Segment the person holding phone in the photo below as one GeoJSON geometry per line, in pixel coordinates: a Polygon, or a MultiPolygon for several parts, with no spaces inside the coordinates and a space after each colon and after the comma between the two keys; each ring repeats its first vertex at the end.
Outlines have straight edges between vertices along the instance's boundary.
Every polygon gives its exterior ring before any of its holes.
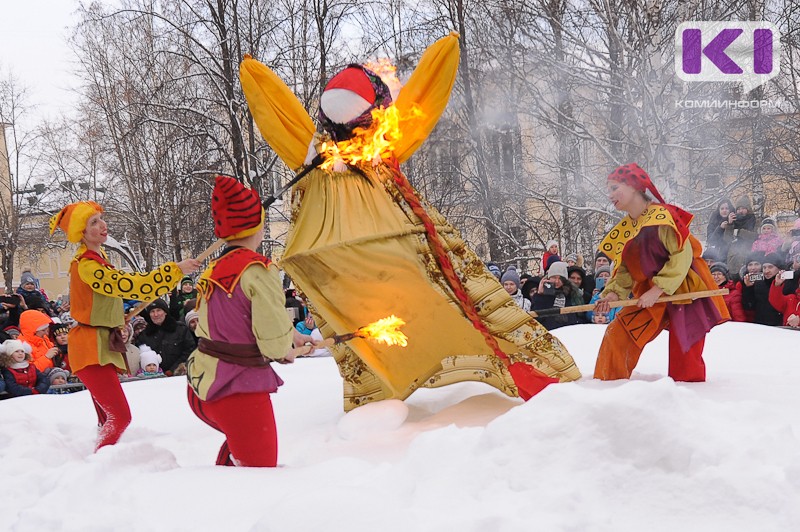
{"type": "Polygon", "coordinates": [[[656,302],[662,294],[672,295],[717,288],[706,261],[701,258],[702,247],[688,228],[694,216],[674,205],[666,203],[644,169],[633,162],[619,167],[608,175],[607,184],[609,198],[616,208],[627,214],[601,242],[599,248],[610,256],[615,268],[595,307],[594,312],[609,312],[611,303],[633,295],[638,301],[637,305],[623,308],[608,326],[597,359],[594,377],[602,380],[629,379],[644,347],[665,329],[669,330],[669,376],[678,381],[705,382],[706,370],[702,355],[706,333],[716,325],[731,318],[721,297],[663,303],[656,302]],[[647,192],[651,192],[657,203],[649,197],[647,192]]]}
{"type": "Polygon", "coordinates": [[[774,308],[782,313],[783,321],[782,325],[786,327],[796,328],[800,328],[800,284],[797,283],[797,271],[800,266],[800,252],[797,255],[792,257],[792,265],[793,269],[782,270],[778,272],[769,293],[769,304],[774,308]],[[795,288],[787,293],[786,287],[795,288]]]}
{"type": "Polygon", "coordinates": [[[771,253],[764,256],[762,263],[762,271],[757,273],[748,273],[743,280],[742,300],[743,308],[754,312],[754,323],[771,326],[779,326],[784,323],[782,312],[770,303],[770,293],[778,274],[783,266],[783,262],[777,253],[771,253]]]}

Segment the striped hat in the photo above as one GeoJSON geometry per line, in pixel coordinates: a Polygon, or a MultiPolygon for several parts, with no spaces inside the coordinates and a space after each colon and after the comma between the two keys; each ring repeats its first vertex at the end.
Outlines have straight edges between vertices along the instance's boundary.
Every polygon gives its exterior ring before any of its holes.
{"type": "Polygon", "coordinates": [[[50,234],[52,235],[58,227],[65,233],[69,242],[76,243],[80,242],[87,224],[88,219],[93,215],[104,212],[103,207],[92,201],[80,201],[82,202],[73,203],[66,206],[50,219],[50,234]]]}
{"type": "Polygon", "coordinates": [[[211,204],[215,235],[226,240],[233,240],[253,235],[264,224],[264,212],[258,192],[245,186],[237,180],[229,177],[217,176],[211,204]]]}

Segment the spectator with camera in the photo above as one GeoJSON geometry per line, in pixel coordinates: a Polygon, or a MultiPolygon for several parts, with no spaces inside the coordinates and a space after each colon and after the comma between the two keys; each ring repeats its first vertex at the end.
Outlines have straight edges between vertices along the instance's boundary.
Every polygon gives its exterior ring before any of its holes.
{"type": "MultiPolygon", "coordinates": [[[[568,278],[568,268],[566,262],[556,261],[549,268],[545,277],[540,282],[539,287],[534,296],[532,304],[533,310],[538,310],[550,308],[560,308],[584,305],[580,290],[568,278]]],[[[585,313],[576,313],[572,314],[562,314],[537,318],[541,325],[550,330],[569,325],[587,322],[585,313]]]]}
{"type": "Polygon", "coordinates": [[[756,220],[752,210],[752,202],[748,196],[743,196],[736,201],[736,213],[730,213],[727,221],[720,224],[725,226],[723,238],[728,247],[726,262],[730,273],[738,272],[745,262],[757,237],[756,229],[756,220]]]}
{"type": "Polygon", "coordinates": [[[771,305],[769,299],[770,291],[777,275],[782,265],[782,260],[776,252],[765,256],[762,263],[762,274],[748,274],[743,279],[742,302],[744,310],[754,310],[754,323],[772,326],[779,326],[783,324],[783,313],[771,305]]]}
{"type": "MultiPolygon", "coordinates": [[[[776,276],[769,294],[769,304],[781,312],[783,317],[783,326],[795,328],[800,328],[800,287],[795,279],[799,270],[791,269],[786,270],[781,270],[776,276]],[[794,290],[788,293],[786,292],[785,288],[793,288],[794,290]]],[[[800,266],[800,254],[795,258],[793,266],[800,266]]]]}
{"type": "Polygon", "coordinates": [[[706,245],[707,249],[714,251],[715,255],[722,257],[723,261],[727,256],[728,248],[728,244],[724,239],[724,232],[729,222],[730,214],[735,212],[735,208],[732,201],[727,198],[723,198],[717,205],[717,209],[710,217],[707,229],[707,238],[706,245]]]}

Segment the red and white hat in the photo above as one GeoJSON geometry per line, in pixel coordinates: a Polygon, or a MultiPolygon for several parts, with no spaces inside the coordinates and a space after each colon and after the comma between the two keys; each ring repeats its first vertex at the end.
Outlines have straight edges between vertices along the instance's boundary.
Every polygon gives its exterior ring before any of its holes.
{"type": "Polygon", "coordinates": [[[348,66],[329,80],[321,97],[320,104],[324,113],[331,121],[344,124],[360,116],[376,102],[376,93],[371,81],[363,69],[357,66],[348,66]]]}

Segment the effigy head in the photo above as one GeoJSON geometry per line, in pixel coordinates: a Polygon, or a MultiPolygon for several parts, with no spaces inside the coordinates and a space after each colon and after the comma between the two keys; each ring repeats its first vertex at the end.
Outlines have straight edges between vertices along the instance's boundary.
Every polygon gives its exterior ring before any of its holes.
{"type": "Polygon", "coordinates": [[[355,64],[350,64],[328,81],[321,97],[318,117],[322,127],[335,141],[341,141],[350,138],[354,129],[358,127],[366,128],[372,123],[371,110],[381,107],[388,107],[392,102],[392,97],[389,88],[377,74],[361,65],[355,64]]]}

